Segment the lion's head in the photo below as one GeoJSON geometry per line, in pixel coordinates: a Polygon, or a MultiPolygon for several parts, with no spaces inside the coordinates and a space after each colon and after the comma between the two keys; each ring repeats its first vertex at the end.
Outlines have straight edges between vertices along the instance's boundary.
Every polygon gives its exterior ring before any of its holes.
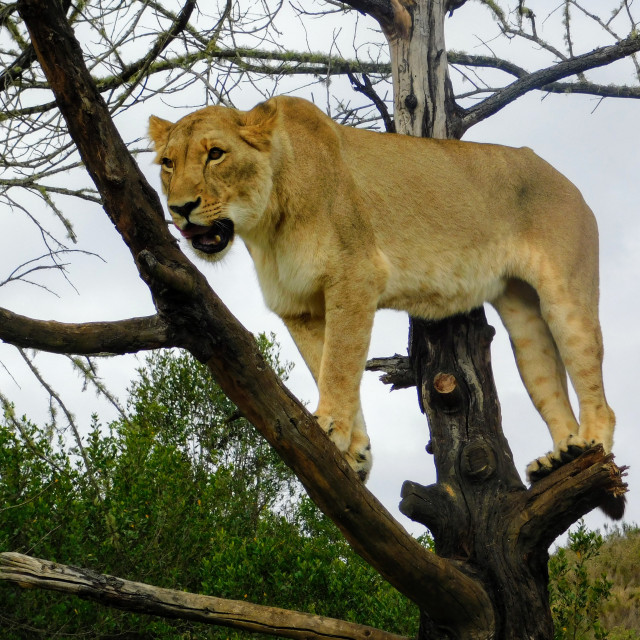
{"type": "Polygon", "coordinates": [[[149,134],[156,151],[156,162],[161,165],[162,186],[174,224],[195,249],[210,258],[219,259],[230,245],[236,232],[249,234],[258,225],[267,206],[272,189],[271,136],[277,114],[275,100],[270,100],[247,112],[219,106],[207,107],[186,116],[175,124],[154,116],[149,119],[149,134]]]}

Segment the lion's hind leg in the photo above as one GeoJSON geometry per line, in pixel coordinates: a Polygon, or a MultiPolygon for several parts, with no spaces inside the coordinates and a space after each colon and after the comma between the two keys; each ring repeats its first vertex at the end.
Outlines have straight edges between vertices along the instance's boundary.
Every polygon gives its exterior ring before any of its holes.
{"type": "Polygon", "coordinates": [[[554,451],[533,461],[527,468],[527,475],[533,482],[582,452],[578,436],[579,427],[570,403],[567,387],[567,374],[556,343],[548,325],[542,315],[539,297],[533,287],[523,281],[514,279],[509,282],[503,294],[492,302],[509,334],[520,375],[534,405],[548,426],[554,445],[554,451]]]}
{"type": "MultiPolygon", "coordinates": [[[[607,403],[604,391],[602,373],[603,350],[601,330],[598,317],[597,277],[590,277],[586,269],[582,280],[547,289],[541,297],[541,311],[552,332],[578,398],[580,413],[580,423],[577,435],[571,439],[571,446],[578,454],[596,444],[602,444],[607,453],[612,449],[615,415],[607,403]]],[[[622,519],[625,509],[625,496],[607,495],[599,506],[612,519],[622,519]]],[[[566,442],[555,448],[567,450],[566,442]]],[[[576,453],[569,451],[574,458],[576,453]]]]}
{"type": "Polygon", "coordinates": [[[579,405],[579,427],[578,436],[587,448],[601,442],[607,452],[612,448],[615,417],[605,398],[602,373],[603,353],[602,335],[598,317],[598,303],[597,286],[587,286],[579,281],[546,288],[541,307],[542,313],[551,330],[577,396],[579,405]]]}

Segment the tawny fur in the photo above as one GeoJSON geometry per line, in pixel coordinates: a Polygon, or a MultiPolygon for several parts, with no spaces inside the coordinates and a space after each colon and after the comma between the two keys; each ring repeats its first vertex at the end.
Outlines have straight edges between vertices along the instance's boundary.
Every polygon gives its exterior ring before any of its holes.
{"type": "MultiPolygon", "coordinates": [[[[176,226],[189,236],[187,222],[207,228],[219,219],[229,219],[253,258],[266,304],[285,321],[318,385],[317,419],[362,478],[367,478],[371,464],[370,447],[360,404],[359,389],[376,308],[393,308],[433,320],[469,310],[487,301],[497,309],[510,335],[519,369],[532,401],[549,427],[555,451],[531,463],[530,472],[549,465],[572,444],[602,443],[611,450],[615,418],[605,399],[602,380],[602,342],[598,314],[598,236],[595,218],[574,185],[529,149],[382,134],[338,125],[309,102],[293,97],[276,97],[246,112],[220,107],[203,108],[174,124],[152,116],[149,130],[162,168],[162,183],[176,226]],[[579,400],[580,422],[576,420],[567,396],[567,370],[579,400]],[[188,220],[178,213],[185,204],[192,208],[188,220]]],[[[225,250],[210,257],[220,259],[225,250]]]]}

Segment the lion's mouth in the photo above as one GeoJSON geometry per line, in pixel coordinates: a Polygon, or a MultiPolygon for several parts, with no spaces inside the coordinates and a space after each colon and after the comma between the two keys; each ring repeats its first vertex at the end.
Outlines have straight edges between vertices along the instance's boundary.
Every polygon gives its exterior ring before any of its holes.
{"type": "Polygon", "coordinates": [[[212,226],[201,226],[190,223],[183,229],[179,229],[181,234],[190,241],[193,247],[198,250],[208,254],[218,253],[226,248],[233,238],[234,234],[234,225],[231,219],[224,219],[216,220],[212,226]]]}

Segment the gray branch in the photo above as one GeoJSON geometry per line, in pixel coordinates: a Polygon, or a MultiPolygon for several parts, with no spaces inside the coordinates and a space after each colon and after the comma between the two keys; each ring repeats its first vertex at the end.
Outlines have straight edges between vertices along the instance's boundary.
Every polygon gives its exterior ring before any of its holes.
{"type": "Polygon", "coordinates": [[[390,357],[373,358],[367,361],[366,370],[369,371],[383,372],[379,379],[385,384],[392,384],[391,391],[415,386],[415,376],[408,356],[403,356],[396,354],[390,357]]]}
{"type": "Polygon", "coordinates": [[[463,131],[494,114],[518,98],[532,90],[540,89],[563,78],[578,74],[584,71],[606,65],[626,57],[640,50],[640,35],[633,35],[617,44],[597,49],[592,52],[559,63],[551,67],[527,74],[472,108],[468,109],[461,119],[461,127],[463,131]]]}
{"type": "Polygon", "coordinates": [[[251,633],[260,633],[301,640],[409,640],[404,637],[366,626],[340,620],[246,602],[194,594],[181,591],[157,587],[97,573],[93,571],[34,558],[20,553],[0,553],[0,580],[12,582],[24,587],[36,587],[75,595],[79,597],[122,609],[228,627],[251,633]]]}

